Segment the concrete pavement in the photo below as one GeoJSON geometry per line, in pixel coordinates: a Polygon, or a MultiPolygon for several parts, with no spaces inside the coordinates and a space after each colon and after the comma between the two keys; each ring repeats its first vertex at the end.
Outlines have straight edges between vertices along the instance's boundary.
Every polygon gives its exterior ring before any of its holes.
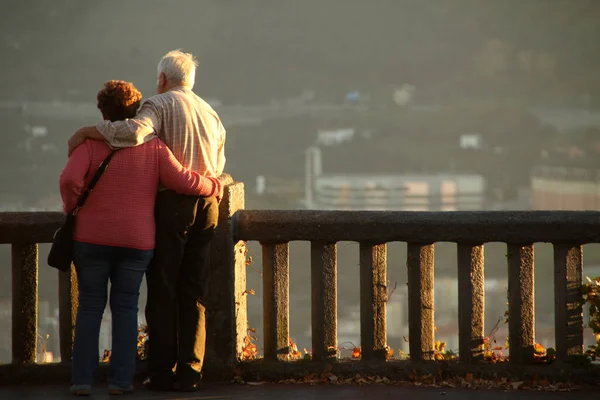
{"type": "MultiPolygon", "coordinates": [[[[124,395],[124,400],[210,400],[214,399],[233,400],[251,400],[255,399],[278,400],[297,400],[304,399],[327,400],[340,400],[396,398],[422,400],[478,400],[485,396],[486,400],[521,399],[567,399],[576,396],[578,400],[598,399],[598,391],[593,389],[581,389],[571,392],[546,392],[521,390],[513,391],[410,387],[383,385],[325,385],[313,386],[305,384],[267,384],[255,386],[229,384],[231,385],[208,385],[198,392],[194,393],[162,393],[150,392],[142,388],[129,395],[124,395]]],[[[41,386],[0,387],[0,399],[5,400],[51,400],[75,398],[69,394],[67,385],[57,385],[41,386]]],[[[115,396],[109,396],[105,387],[97,386],[89,398],[94,400],[109,399],[115,399],[115,396]]]]}

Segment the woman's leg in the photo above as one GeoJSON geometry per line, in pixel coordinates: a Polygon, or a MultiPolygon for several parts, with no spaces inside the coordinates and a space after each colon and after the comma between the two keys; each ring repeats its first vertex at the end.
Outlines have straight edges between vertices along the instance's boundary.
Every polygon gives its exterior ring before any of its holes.
{"type": "Polygon", "coordinates": [[[110,247],[85,243],[75,242],[73,252],[74,262],[77,274],[79,294],[79,303],[76,320],[72,368],[72,383],[76,386],[92,385],[99,360],[99,335],[101,322],[107,299],[107,286],[110,273],[110,247]]]}
{"type": "Polygon", "coordinates": [[[115,388],[130,389],[135,372],[138,334],[138,309],[139,291],[144,274],[152,257],[153,250],[145,251],[127,248],[121,248],[117,251],[118,256],[113,260],[111,272],[111,285],[110,302],[113,326],[112,350],[108,385],[115,388]]]}

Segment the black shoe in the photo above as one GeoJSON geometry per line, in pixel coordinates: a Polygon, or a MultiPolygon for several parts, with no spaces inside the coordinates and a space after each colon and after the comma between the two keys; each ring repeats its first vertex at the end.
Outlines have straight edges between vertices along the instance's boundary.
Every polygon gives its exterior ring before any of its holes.
{"type": "Polygon", "coordinates": [[[161,391],[163,392],[174,391],[174,383],[173,379],[162,379],[152,378],[144,384],[146,388],[151,391],[161,391]]]}
{"type": "Polygon", "coordinates": [[[180,382],[182,383],[178,383],[175,387],[176,390],[182,392],[195,392],[201,389],[201,385],[200,383],[192,382],[180,382]]]}

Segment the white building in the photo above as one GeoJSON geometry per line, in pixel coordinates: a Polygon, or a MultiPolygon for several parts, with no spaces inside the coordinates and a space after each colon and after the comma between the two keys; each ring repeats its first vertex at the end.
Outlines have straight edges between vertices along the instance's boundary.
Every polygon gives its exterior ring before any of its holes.
{"type": "Polygon", "coordinates": [[[329,210],[365,210],[398,211],[445,211],[480,210],[484,209],[485,193],[485,182],[482,176],[474,174],[369,174],[328,174],[322,172],[321,152],[319,148],[313,147],[306,151],[306,171],[305,206],[310,209],[329,210]]]}

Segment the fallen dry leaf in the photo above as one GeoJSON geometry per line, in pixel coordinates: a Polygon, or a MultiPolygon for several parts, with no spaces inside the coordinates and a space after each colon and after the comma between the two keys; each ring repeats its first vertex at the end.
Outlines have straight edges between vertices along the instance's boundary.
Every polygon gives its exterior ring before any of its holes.
{"type": "Polygon", "coordinates": [[[462,377],[454,377],[443,380],[437,377],[442,375],[433,376],[430,374],[419,375],[415,370],[410,376],[409,381],[397,380],[391,380],[386,377],[363,375],[359,373],[350,377],[337,376],[331,373],[331,369],[327,369],[320,376],[314,373],[308,374],[302,379],[289,379],[278,382],[284,384],[310,384],[314,385],[319,384],[342,385],[347,384],[370,385],[394,385],[439,388],[443,387],[456,388],[483,389],[493,389],[510,391],[515,390],[550,391],[571,391],[577,388],[574,385],[566,383],[552,383],[545,379],[540,379],[529,381],[521,381],[511,382],[505,376],[497,379],[480,379],[469,373],[462,377]]]}

